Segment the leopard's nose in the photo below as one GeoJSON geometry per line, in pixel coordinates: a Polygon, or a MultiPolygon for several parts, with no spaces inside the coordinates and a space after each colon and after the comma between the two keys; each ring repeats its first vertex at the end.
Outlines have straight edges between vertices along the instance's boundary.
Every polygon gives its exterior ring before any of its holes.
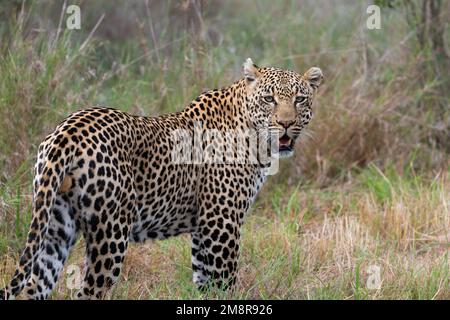
{"type": "Polygon", "coordinates": [[[290,127],[295,121],[291,120],[277,120],[277,123],[282,126],[282,127],[286,129],[290,127]]]}

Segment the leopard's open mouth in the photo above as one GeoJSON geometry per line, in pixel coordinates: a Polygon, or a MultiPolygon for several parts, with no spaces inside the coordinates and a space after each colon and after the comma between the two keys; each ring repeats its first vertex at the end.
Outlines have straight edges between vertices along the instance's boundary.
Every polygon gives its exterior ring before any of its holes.
{"type": "Polygon", "coordinates": [[[293,150],[294,140],[291,138],[286,134],[285,134],[280,138],[279,139],[279,151],[280,153],[285,152],[292,152],[293,150]]]}
{"type": "Polygon", "coordinates": [[[293,139],[286,134],[285,134],[280,138],[279,139],[278,152],[278,156],[281,158],[291,157],[294,153],[294,139],[293,139]]]}

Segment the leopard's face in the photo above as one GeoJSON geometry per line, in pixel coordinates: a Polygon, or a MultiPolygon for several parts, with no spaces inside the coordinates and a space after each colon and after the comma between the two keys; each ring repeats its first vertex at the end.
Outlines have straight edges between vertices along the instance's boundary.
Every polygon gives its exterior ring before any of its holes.
{"type": "Polygon", "coordinates": [[[247,106],[251,124],[258,132],[269,132],[278,137],[279,157],[288,157],[293,154],[294,146],[302,130],[312,120],[312,104],[315,91],[321,83],[323,77],[322,72],[319,68],[314,67],[308,70],[305,74],[301,75],[293,71],[285,70],[274,68],[260,68],[254,65],[249,58],[244,65],[244,73],[246,78],[247,94],[247,106]]]}

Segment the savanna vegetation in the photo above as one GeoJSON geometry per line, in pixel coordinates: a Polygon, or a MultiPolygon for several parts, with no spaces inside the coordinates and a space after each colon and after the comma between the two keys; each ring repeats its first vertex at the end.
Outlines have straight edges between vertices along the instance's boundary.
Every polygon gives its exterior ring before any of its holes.
{"type": "MultiPolygon", "coordinates": [[[[369,30],[366,26],[368,1],[289,0],[277,1],[254,0],[90,1],[12,1],[0,0],[0,287],[9,281],[24,243],[31,218],[31,192],[32,168],[39,143],[70,112],[90,105],[107,105],[136,114],[149,116],[179,110],[204,90],[227,85],[240,77],[242,62],[249,56],[258,64],[290,68],[302,73],[312,66],[322,67],[326,80],[317,93],[314,119],[296,148],[296,156],[281,163],[280,174],[270,178],[245,221],[238,284],[235,292],[208,292],[206,298],[271,299],[449,299],[450,189],[450,122],[449,1],[429,0],[401,1],[375,1],[381,8],[381,29],[369,30]],[[65,7],[77,3],[81,9],[81,30],[67,30],[65,7]]],[[[109,296],[114,299],[204,298],[191,283],[189,236],[182,236],[168,240],[131,246],[119,282],[109,296]]],[[[65,272],[52,298],[69,299],[75,291],[68,288],[65,272]]],[[[84,244],[80,238],[67,265],[83,266],[84,244]]]]}

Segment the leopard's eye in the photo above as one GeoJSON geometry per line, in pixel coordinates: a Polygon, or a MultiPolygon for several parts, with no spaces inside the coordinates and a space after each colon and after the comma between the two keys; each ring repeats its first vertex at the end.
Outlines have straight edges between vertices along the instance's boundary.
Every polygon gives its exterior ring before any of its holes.
{"type": "Polygon", "coordinates": [[[274,103],[275,101],[274,97],[272,96],[264,96],[263,98],[265,102],[270,103],[274,103]]]}
{"type": "Polygon", "coordinates": [[[295,100],[295,104],[303,104],[307,99],[307,97],[305,96],[297,96],[295,100]]]}

